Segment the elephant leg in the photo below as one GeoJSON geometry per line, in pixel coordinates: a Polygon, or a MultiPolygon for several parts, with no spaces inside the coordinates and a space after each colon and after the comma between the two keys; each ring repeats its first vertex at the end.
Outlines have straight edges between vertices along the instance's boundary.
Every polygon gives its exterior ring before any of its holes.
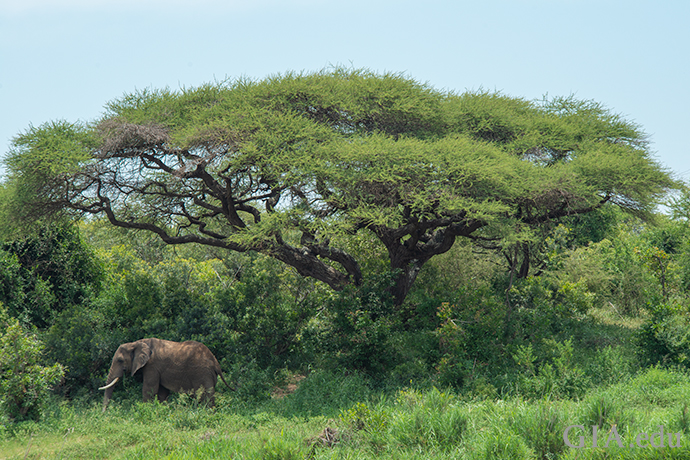
{"type": "Polygon", "coordinates": [[[170,390],[162,386],[159,386],[157,397],[160,402],[165,402],[169,396],[170,394],[170,390]]]}
{"type": "Polygon", "coordinates": [[[203,403],[210,407],[215,407],[215,395],[214,397],[215,390],[212,386],[211,388],[203,388],[204,391],[202,392],[200,400],[203,403]]]}
{"type": "Polygon", "coordinates": [[[142,398],[144,402],[147,402],[156,396],[159,392],[160,387],[159,382],[159,377],[152,375],[146,375],[145,373],[144,377],[142,393],[142,398]]]}

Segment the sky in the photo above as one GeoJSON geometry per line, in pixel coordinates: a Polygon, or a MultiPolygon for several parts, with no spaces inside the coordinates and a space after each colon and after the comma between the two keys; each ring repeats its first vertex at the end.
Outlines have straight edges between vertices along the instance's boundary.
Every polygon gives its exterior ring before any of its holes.
{"type": "Polygon", "coordinates": [[[103,114],[105,104],[128,93],[148,88],[188,89],[209,82],[246,77],[257,80],[288,71],[317,71],[336,65],[399,73],[442,90],[464,91],[487,90],[532,100],[548,96],[567,96],[596,101],[640,126],[649,136],[654,157],[678,179],[690,181],[690,151],[687,140],[690,133],[690,0],[675,0],[317,0],[0,0],[0,157],[9,151],[12,138],[30,128],[54,120],[93,122],[103,114]]]}

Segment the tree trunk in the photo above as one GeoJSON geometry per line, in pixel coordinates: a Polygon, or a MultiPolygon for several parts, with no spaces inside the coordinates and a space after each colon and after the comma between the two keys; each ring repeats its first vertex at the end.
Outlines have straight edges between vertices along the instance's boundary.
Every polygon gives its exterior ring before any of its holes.
{"type": "Polygon", "coordinates": [[[522,255],[523,257],[518,274],[518,279],[525,279],[529,275],[530,265],[530,248],[528,243],[522,243],[521,247],[522,251],[522,255]]]}
{"type": "Polygon", "coordinates": [[[504,318],[503,331],[504,338],[508,338],[511,332],[512,326],[512,319],[513,307],[510,301],[510,292],[514,283],[518,259],[519,247],[515,245],[514,251],[514,255],[508,256],[507,257],[509,261],[510,269],[510,273],[508,285],[506,291],[506,295],[505,299],[506,305],[506,314],[504,318]]]}
{"type": "Polygon", "coordinates": [[[398,273],[395,283],[390,289],[395,305],[398,306],[402,305],[417,277],[421,269],[424,262],[417,260],[413,260],[403,267],[397,267],[398,273]]]}
{"type": "Polygon", "coordinates": [[[422,224],[418,224],[418,228],[411,224],[412,229],[407,229],[403,232],[399,229],[392,229],[381,226],[375,226],[369,227],[387,248],[389,257],[391,270],[396,272],[395,284],[389,290],[396,306],[402,305],[424,264],[434,256],[445,253],[450,250],[458,236],[468,236],[486,224],[484,222],[473,220],[452,223],[443,226],[427,228],[422,224]]]}

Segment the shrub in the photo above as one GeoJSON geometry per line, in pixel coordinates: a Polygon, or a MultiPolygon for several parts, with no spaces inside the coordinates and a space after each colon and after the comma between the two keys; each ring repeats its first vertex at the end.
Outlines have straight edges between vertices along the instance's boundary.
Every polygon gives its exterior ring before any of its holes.
{"type": "Polygon", "coordinates": [[[65,380],[59,390],[63,393],[73,398],[80,392],[86,394],[93,394],[93,390],[104,383],[104,377],[114,352],[120,344],[129,341],[126,333],[121,330],[111,330],[107,328],[107,312],[91,307],[72,307],[60,313],[56,318],[54,324],[41,336],[46,346],[46,359],[66,365],[65,380]]]}
{"type": "Polygon", "coordinates": [[[438,339],[433,330],[427,331],[403,331],[394,331],[389,337],[387,344],[390,354],[396,358],[382,382],[384,386],[389,386],[397,388],[408,386],[423,388],[430,387],[434,380],[434,367],[439,359],[439,346],[438,339]]]}
{"type": "MultiPolygon", "coordinates": [[[[26,294],[24,290],[26,282],[22,276],[22,269],[17,255],[6,251],[0,248],[0,302],[4,302],[8,309],[12,310],[11,305],[15,304],[18,305],[25,303],[26,294]]],[[[25,321],[28,322],[28,316],[25,321]]]]}
{"type": "Polygon", "coordinates": [[[545,339],[541,354],[535,354],[532,345],[519,346],[513,356],[522,373],[518,379],[518,391],[528,397],[580,397],[590,385],[589,379],[574,360],[572,343],[570,339],[563,342],[558,342],[552,339],[545,339]]]}
{"type": "Polygon", "coordinates": [[[586,282],[579,280],[575,282],[555,279],[551,277],[530,277],[515,283],[509,293],[509,299],[512,305],[525,312],[533,312],[533,315],[540,315],[546,322],[545,327],[557,319],[570,318],[584,314],[592,307],[595,295],[588,290],[586,282]]]}
{"type": "MultiPolygon", "coordinates": [[[[230,365],[226,365],[227,360],[223,360],[220,365],[224,371],[225,377],[228,382],[236,386],[236,391],[234,394],[238,400],[253,403],[264,401],[270,399],[270,392],[274,377],[269,369],[262,368],[253,360],[246,362],[235,361],[230,365]]],[[[223,385],[218,387],[225,387],[223,385]]]]}
{"type": "Polygon", "coordinates": [[[485,377],[484,373],[490,373],[490,369],[504,369],[503,356],[503,345],[500,341],[503,333],[504,305],[499,302],[488,292],[484,290],[466,291],[462,289],[454,303],[445,302],[441,304],[437,314],[441,323],[435,332],[439,344],[440,358],[437,363],[436,384],[443,387],[465,388],[472,385],[477,378],[485,377]]]}
{"type": "Polygon", "coordinates": [[[602,241],[599,250],[603,258],[603,265],[611,275],[609,300],[625,313],[630,314],[637,314],[652,299],[660,299],[660,294],[658,286],[651,273],[642,266],[635,250],[642,242],[639,236],[639,227],[635,229],[634,224],[620,224],[617,229],[617,233],[608,240],[602,241]]]}
{"type": "Polygon", "coordinates": [[[688,312],[682,307],[675,305],[662,304],[649,308],[650,314],[649,318],[638,331],[636,338],[638,355],[642,363],[646,365],[662,364],[669,365],[682,365],[686,367],[690,365],[690,326],[688,322],[688,312]]]}
{"type": "Polygon", "coordinates": [[[392,346],[391,339],[401,328],[400,319],[386,290],[391,281],[392,277],[388,275],[359,287],[350,287],[326,299],[326,306],[318,317],[313,318],[301,332],[302,348],[316,350],[317,356],[325,368],[344,368],[365,373],[371,376],[380,377],[401,362],[398,347],[392,346]]]}
{"type": "Polygon", "coordinates": [[[632,376],[633,372],[637,367],[637,362],[631,351],[630,353],[625,353],[629,349],[621,346],[614,347],[610,346],[606,347],[597,351],[593,358],[588,361],[587,366],[587,375],[593,377],[599,385],[608,385],[618,383],[632,376]]]}
{"type": "MultiPolygon", "coordinates": [[[[10,318],[5,315],[5,319],[0,318],[0,322],[4,329],[0,338],[0,412],[11,420],[31,419],[36,420],[41,416],[42,408],[51,386],[60,380],[64,374],[64,368],[59,364],[47,367],[39,364],[44,346],[34,335],[26,332],[15,318],[10,318]]],[[[0,310],[1,317],[5,310],[0,310]]]]}
{"type": "Polygon", "coordinates": [[[14,317],[41,328],[49,326],[54,315],[72,305],[81,305],[100,289],[102,271],[92,251],[83,241],[76,227],[65,225],[50,226],[46,225],[33,234],[22,239],[4,243],[0,251],[6,253],[0,256],[0,268],[9,268],[8,273],[1,278],[12,282],[12,288],[9,293],[0,288],[0,301],[5,302],[7,308],[14,317]]]}

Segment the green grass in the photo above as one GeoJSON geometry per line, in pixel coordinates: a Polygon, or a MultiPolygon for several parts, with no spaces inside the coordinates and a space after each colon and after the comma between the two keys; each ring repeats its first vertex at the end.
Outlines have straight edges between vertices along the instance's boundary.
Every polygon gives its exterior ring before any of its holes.
{"type": "Polygon", "coordinates": [[[97,401],[87,404],[53,403],[40,423],[3,424],[0,429],[0,458],[15,459],[302,459],[519,459],[690,458],[690,407],[690,377],[682,372],[651,368],[623,383],[592,389],[580,400],[526,400],[517,397],[504,400],[472,400],[436,389],[422,390],[407,389],[390,394],[372,392],[355,376],[317,374],[306,379],[298,391],[284,398],[251,405],[233,400],[230,394],[218,394],[218,407],[212,411],[180,396],[165,404],[145,404],[127,400],[115,401],[104,415],[97,401]],[[669,433],[681,433],[681,448],[629,448],[639,433],[655,433],[660,425],[669,433]],[[587,432],[573,431],[570,437],[574,444],[582,434],[587,448],[577,449],[565,446],[562,434],[568,425],[585,425],[587,432]],[[603,447],[614,427],[625,447],[621,448],[612,440],[607,448],[603,447]],[[599,426],[599,448],[591,448],[591,425],[599,426]]]}

